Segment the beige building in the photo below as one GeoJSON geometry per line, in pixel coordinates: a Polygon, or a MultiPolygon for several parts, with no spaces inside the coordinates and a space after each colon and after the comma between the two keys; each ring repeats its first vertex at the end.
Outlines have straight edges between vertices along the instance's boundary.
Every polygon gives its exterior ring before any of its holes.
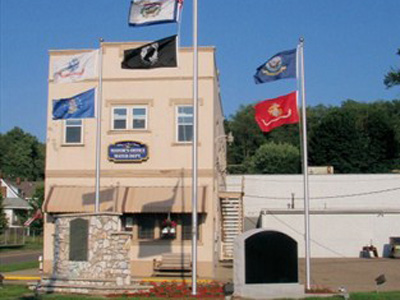
{"type": "MultiPolygon", "coordinates": [[[[153,260],[161,258],[164,253],[183,253],[190,257],[191,249],[191,187],[193,110],[192,105],[192,66],[193,52],[191,48],[179,48],[178,67],[148,70],[128,70],[120,68],[124,50],[138,47],[142,43],[103,43],[102,102],[101,124],[100,211],[104,215],[117,216],[118,222],[117,231],[111,234],[128,236],[123,248],[128,250],[128,267],[131,276],[149,276],[154,273],[153,260]],[[110,148],[115,149],[117,142],[137,142],[140,148],[147,146],[148,156],[136,163],[110,157],[110,148]],[[165,235],[165,220],[170,220],[176,223],[175,231],[165,235]]],[[[44,209],[46,213],[44,255],[44,271],[53,274],[59,252],[55,247],[55,241],[60,233],[57,229],[57,221],[60,217],[83,218],[94,216],[96,132],[96,119],[66,120],[52,120],[52,100],[69,97],[99,86],[98,78],[71,83],[55,83],[49,71],[46,174],[44,209]]],[[[221,257],[221,225],[219,191],[225,187],[226,139],[223,126],[224,121],[219,90],[218,74],[214,47],[200,47],[199,52],[199,108],[198,179],[199,185],[198,210],[199,214],[198,273],[199,277],[214,277],[216,264],[221,257]]],[[[50,50],[50,71],[57,56],[78,54],[89,50],[50,50]]],[[[70,230],[69,238],[76,233],[70,230]]],[[[89,249],[91,244],[89,231],[89,249]]]]}

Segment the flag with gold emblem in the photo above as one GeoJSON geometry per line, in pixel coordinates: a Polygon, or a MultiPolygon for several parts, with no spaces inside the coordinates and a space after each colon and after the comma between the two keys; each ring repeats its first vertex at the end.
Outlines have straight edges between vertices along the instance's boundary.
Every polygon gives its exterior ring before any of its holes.
{"type": "Polygon", "coordinates": [[[255,119],[260,128],[264,132],[268,132],[277,127],[287,124],[293,124],[299,122],[299,116],[298,112],[296,92],[292,92],[292,93],[272,99],[268,99],[259,103],[255,107],[255,119]]]}

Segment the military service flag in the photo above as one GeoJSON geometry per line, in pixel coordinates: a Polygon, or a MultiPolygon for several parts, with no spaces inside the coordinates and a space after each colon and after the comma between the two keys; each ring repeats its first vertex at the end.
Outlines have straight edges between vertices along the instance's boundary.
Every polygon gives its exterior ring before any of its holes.
{"type": "Polygon", "coordinates": [[[94,79],[97,75],[97,61],[98,51],[92,51],[86,52],[80,54],[72,55],[55,56],[52,65],[52,70],[53,78],[55,83],[68,83],[80,81],[88,79],[94,79]]]}
{"type": "Polygon", "coordinates": [[[75,119],[90,118],[94,118],[95,98],[95,88],[69,98],[53,100],[53,120],[64,119],[75,119]]]}
{"type": "Polygon", "coordinates": [[[259,126],[262,131],[268,132],[277,127],[281,126],[285,124],[291,124],[299,122],[299,118],[297,105],[296,92],[291,93],[274,99],[269,99],[259,103],[255,107],[255,119],[259,126]]]}
{"type": "Polygon", "coordinates": [[[258,67],[255,75],[254,76],[255,82],[258,84],[273,81],[280,79],[289,78],[296,78],[296,49],[285,51],[276,54],[259,67],[258,67]]]}
{"type": "Polygon", "coordinates": [[[145,45],[141,47],[124,51],[124,58],[120,66],[124,69],[150,69],[154,68],[175,67],[177,66],[177,54],[176,35],[175,35],[145,45]]]}
{"type": "Polygon", "coordinates": [[[134,26],[143,26],[162,23],[177,22],[179,17],[180,10],[183,0],[133,0],[131,3],[129,19],[129,25],[134,26]]]}

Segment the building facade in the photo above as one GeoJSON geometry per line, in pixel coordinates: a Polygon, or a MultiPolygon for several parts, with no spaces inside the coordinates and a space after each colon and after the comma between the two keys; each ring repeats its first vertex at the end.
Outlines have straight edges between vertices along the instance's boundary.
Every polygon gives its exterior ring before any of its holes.
{"type": "MultiPolygon", "coordinates": [[[[192,93],[193,83],[192,71],[193,49],[180,47],[178,67],[148,70],[128,70],[120,68],[124,50],[138,47],[143,43],[102,43],[102,76],[100,175],[100,212],[117,216],[116,231],[129,236],[128,242],[129,271],[131,276],[149,276],[153,274],[153,259],[159,259],[164,253],[183,253],[189,256],[191,252],[192,172],[192,145],[193,121],[192,93]],[[147,154],[134,161],[125,159],[123,153],[125,147],[136,147],[147,154]]],[[[94,212],[96,159],[96,119],[52,120],[52,99],[67,98],[99,86],[99,78],[71,83],[55,83],[49,71],[45,198],[44,209],[45,213],[44,272],[53,273],[56,258],[55,240],[58,234],[57,221],[62,216],[85,218],[94,212]]],[[[218,191],[225,186],[226,152],[226,138],[223,126],[223,116],[214,47],[201,47],[199,51],[199,77],[198,196],[198,274],[202,277],[213,277],[220,250],[219,206],[218,191]]],[[[50,50],[50,71],[57,56],[83,53],[89,50],[50,50]]]]}
{"type": "MultiPolygon", "coordinates": [[[[309,175],[309,202],[310,222],[311,258],[351,258],[363,256],[363,247],[374,246],[379,257],[389,257],[391,253],[391,239],[400,237],[400,210],[398,205],[400,194],[400,174],[326,174],[326,175],[309,175]]],[[[243,191],[244,231],[260,228],[283,233],[294,239],[298,244],[299,257],[305,257],[304,230],[304,188],[302,175],[229,175],[227,179],[227,186],[229,190],[243,191]]]]}

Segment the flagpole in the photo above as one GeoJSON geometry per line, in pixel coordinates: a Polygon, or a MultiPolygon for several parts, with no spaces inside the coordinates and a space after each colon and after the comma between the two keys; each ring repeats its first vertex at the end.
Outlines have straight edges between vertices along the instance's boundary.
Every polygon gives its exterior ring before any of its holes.
{"type": "Polygon", "coordinates": [[[197,175],[198,165],[198,27],[197,29],[198,21],[198,0],[193,0],[193,132],[192,155],[192,295],[197,295],[197,225],[197,187],[198,181],[197,175]]]}
{"type": "Polygon", "coordinates": [[[310,290],[311,286],[310,265],[310,227],[309,204],[309,196],[308,173],[308,160],[307,137],[306,107],[304,72],[304,38],[299,38],[299,45],[300,71],[300,83],[302,103],[302,129],[303,151],[303,164],[304,198],[304,209],[305,231],[305,256],[306,278],[306,290],[310,290]]]}
{"type": "Polygon", "coordinates": [[[102,66],[103,54],[102,47],[103,37],[98,40],[100,45],[99,50],[98,60],[99,58],[98,66],[99,70],[98,71],[99,77],[96,104],[97,102],[96,117],[97,122],[96,131],[96,157],[95,176],[96,180],[95,181],[95,212],[97,213],[99,212],[100,184],[100,172],[101,150],[101,123],[102,101],[102,66]]]}

